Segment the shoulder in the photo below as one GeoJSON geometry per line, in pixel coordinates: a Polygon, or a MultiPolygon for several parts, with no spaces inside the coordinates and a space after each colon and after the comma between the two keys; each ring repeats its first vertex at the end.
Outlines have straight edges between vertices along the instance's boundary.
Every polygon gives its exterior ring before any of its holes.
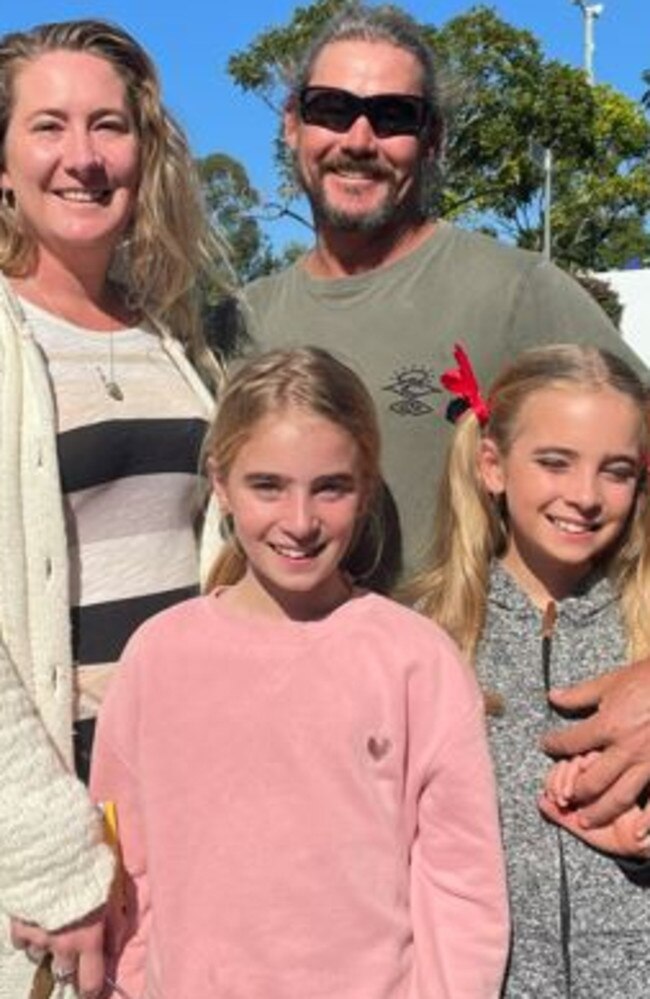
{"type": "Polygon", "coordinates": [[[460,653],[456,645],[448,634],[437,624],[419,612],[388,597],[369,592],[363,594],[356,603],[355,611],[358,624],[382,638],[388,648],[393,647],[401,655],[405,652],[416,656],[421,652],[427,656],[433,653],[438,657],[460,659],[460,653]]]}
{"type": "Polygon", "coordinates": [[[295,282],[300,272],[299,262],[296,262],[272,274],[259,277],[245,285],[238,295],[240,306],[244,311],[248,308],[267,301],[273,298],[295,282]]]}
{"type": "Polygon", "coordinates": [[[163,649],[173,647],[187,635],[196,633],[198,629],[205,629],[208,612],[208,596],[197,596],[180,602],[152,616],[137,628],[127,643],[122,658],[127,660],[136,659],[149,653],[152,648],[163,649]]]}
{"type": "Polygon", "coordinates": [[[532,272],[544,262],[540,254],[504,243],[489,235],[472,230],[467,230],[443,221],[440,225],[439,237],[445,238],[451,250],[464,258],[470,264],[476,262],[483,266],[492,265],[496,268],[511,271],[517,271],[523,274],[532,272]]]}

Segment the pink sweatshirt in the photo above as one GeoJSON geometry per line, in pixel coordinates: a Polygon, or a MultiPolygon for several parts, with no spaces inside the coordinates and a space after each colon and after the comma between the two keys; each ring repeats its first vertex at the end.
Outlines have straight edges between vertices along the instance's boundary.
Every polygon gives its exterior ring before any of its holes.
{"type": "Polygon", "coordinates": [[[496,999],[504,967],[508,933],[507,906],[493,783],[484,734],[482,704],[474,678],[447,637],[425,618],[375,594],[360,594],[320,621],[303,623],[230,615],[213,595],[185,602],[149,620],[132,638],[101,712],[91,787],[97,800],[115,800],[137,927],[120,957],[119,983],[138,999],[496,999]]]}

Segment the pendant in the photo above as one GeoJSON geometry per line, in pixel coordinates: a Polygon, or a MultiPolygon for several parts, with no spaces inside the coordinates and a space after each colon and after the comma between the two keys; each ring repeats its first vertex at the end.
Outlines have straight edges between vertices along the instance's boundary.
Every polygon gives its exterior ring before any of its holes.
{"type": "Polygon", "coordinates": [[[101,367],[97,366],[96,370],[106,392],[108,396],[117,401],[123,401],[124,397],[124,393],[120,386],[114,378],[109,378],[104,372],[101,367]]]}
{"type": "Polygon", "coordinates": [[[124,395],[120,387],[115,380],[105,381],[105,387],[107,392],[110,397],[117,401],[123,401],[124,395]]]}

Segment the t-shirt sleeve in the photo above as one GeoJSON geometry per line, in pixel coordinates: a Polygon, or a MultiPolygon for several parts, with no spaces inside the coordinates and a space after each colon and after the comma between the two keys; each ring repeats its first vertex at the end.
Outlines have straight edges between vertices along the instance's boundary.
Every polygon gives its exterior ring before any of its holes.
{"type": "Polygon", "coordinates": [[[505,874],[494,781],[485,732],[482,700],[473,674],[450,647],[438,667],[447,677],[431,699],[425,690],[418,695],[418,714],[422,725],[423,712],[429,711],[431,728],[437,727],[435,750],[419,800],[416,835],[412,850],[411,877],[411,905],[415,950],[415,968],[409,999],[429,999],[433,994],[443,999],[497,999],[508,952],[509,924],[505,874]]]}
{"type": "Polygon", "coordinates": [[[35,923],[50,931],[59,929],[82,918],[105,902],[112,878],[113,860],[109,850],[102,841],[101,823],[84,787],[64,766],[17,672],[5,646],[0,642],[0,772],[2,776],[2,793],[0,797],[0,892],[4,911],[22,920],[35,923]]]}
{"type": "Polygon", "coordinates": [[[540,262],[530,269],[523,280],[511,331],[511,344],[513,357],[523,349],[550,343],[566,342],[593,345],[610,351],[621,357],[643,377],[647,378],[647,368],[638,356],[625,342],[604,311],[593,298],[576,280],[556,266],[547,262],[540,262]]]}

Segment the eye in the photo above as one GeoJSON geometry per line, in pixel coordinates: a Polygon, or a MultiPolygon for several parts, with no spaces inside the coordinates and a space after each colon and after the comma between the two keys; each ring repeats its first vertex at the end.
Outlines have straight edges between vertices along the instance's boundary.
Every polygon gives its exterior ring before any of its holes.
{"type": "Polygon", "coordinates": [[[115,116],[100,118],[93,127],[98,130],[103,130],[125,134],[131,131],[130,126],[128,121],[121,117],[115,116]]]}
{"type": "Polygon", "coordinates": [[[536,458],[536,462],[543,468],[551,472],[555,472],[559,473],[565,471],[568,467],[569,463],[567,459],[558,455],[543,455],[536,458]]]}
{"type": "Polygon", "coordinates": [[[336,499],[349,494],[355,491],[356,487],[354,480],[346,476],[334,476],[336,477],[326,478],[316,483],[314,490],[315,494],[327,498],[336,499]]]}
{"type": "Polygon", "coordinates": [[[604,467],[603,472],[610,480],[619,483],[625,483],[636,479],[638,474],[636,468],[627,463],[613,464],[604,467]]]}
{"type": "Polygon", "coordinates": [[[32,132],[54,132],[62,129],[63,125],[59,120],[52,118],[45,119],[39,119],[33,122],[31,128],[32,132]]]}
{"type": "Polygon", "coordinates": [[[282,489],[282,484],[278,477],[261,475],[259,476],[251,476],[248,480],[249,487],[257,494],[266,497],[275,495],[282,489]]]}

